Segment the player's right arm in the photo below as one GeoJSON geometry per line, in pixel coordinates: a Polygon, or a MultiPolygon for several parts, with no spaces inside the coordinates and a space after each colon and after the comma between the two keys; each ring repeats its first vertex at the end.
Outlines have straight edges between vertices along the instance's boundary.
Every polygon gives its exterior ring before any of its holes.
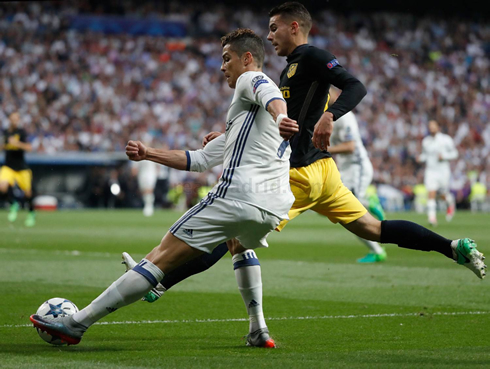
{"type": "Polygon", "coordinates": [[[425,137],[422,141],[422,152],[420,156],[418,157],[417,161],[420,163],[425,163],[427,160],[427,151],[425,141],[426,143],[425,137]]]}
{"type": "Polygon", "coordinates": [[[194,151],[174,150],[166,150],[147,147],[139,141],[129,141],[126,147],[126,154],[130,160],[136,161],[147,160],[176,169],[181,170],[194,171],[201,172],[220,164],[223,162],[224,142],[224,136],[218,137],[211,142],[203,149],[194,151]]]}

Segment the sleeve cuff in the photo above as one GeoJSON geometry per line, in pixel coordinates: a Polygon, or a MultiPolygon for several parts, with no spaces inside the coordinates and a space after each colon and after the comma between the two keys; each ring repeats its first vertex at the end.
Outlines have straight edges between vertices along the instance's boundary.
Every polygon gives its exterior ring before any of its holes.
{"type": "Polygon", "coordinates": [[[187,158],[186,171],[190,171],[191,163],[191,158],[189,152],[190,151],[185,151],[186,156],[187,158]]]}
{"type": "Polygon", "coordinates": [[[267,111],[268,107],[268,106],[272,101],[277,100],[281,100],[285,102],[286,101],[282,98],[278,97],[274,97],[270,99],[265,105],[265,108],[267,111]]]}

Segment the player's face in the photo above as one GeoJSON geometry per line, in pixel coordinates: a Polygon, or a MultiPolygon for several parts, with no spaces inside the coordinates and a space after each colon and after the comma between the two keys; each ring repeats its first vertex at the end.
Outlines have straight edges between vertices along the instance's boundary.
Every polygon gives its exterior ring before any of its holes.
{"type": "Polygon", "coordinates": [[[436,135],[439,131],[439,126],[437,122],[432,120],[432,121],[429,122],[429,133],[432,135],[436,135]]]}
{"type": "Polygon", "coordinates": [[[234,51],[230,50],[230,45],[228,44],[224,46],[222,54],[222,60],[221,70],[224,74],[228,84],[230,88],[235,88],[238,77],[245,71],[243,63],[241,58],[234,51]]]}
{"type": "Polygon", "coordinates": [[[291,28],[291,24],[285,20],[279,15],[274,15],[276,16],[271,17],[269,23],[269,32],[267,38],[271,43],[275,50],[278,56],[287,56],[294,50],[295,46],[292,37],[291,28]]]}
{"type": "Polygon", "coordinates": [[[16,128],[18,126],[20,119],[20,115],[17,113],[12,113],[9,117],[9,118],[11,125],[12,128],[16,128]]]}

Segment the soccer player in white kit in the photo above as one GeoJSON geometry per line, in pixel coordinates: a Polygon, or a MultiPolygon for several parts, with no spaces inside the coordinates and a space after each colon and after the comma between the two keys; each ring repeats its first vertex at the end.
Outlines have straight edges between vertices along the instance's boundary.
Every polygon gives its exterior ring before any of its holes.
{"type": "Polygon", "coordinates": [[[424,183],[428,192],[427,210],[429,223],[434,226],[437,225],[436,208],[436,199],[438,192],[446,204],[446,220],[451,221],[455,212],[455,202],[454,197],[449,190],[449,185],[451,176],[450,165],[449,161],[458,158],[458,153],[453,140],[449,135],[441,133],[439,125],[434,119],[429,122],[429,136],[425,137],[422,142],[422,153],[418,161],[426,164],[424,179],[424,183]]]}
{"type": "Polygon", "coordinates": [[[154,206],[155,198],[154,193],[157,180],[159,167],[156,163],[149,161],[141,161],[139,162],[134,162],[134,166],[133,168],[137,170],[137,176],[138,186],[141,193],[144,205],[143,210],[143,215],[147,217],[151,217],[154,213],[154,206]]]}
{"type": "MultiPolygon", "coordinates": [[[[363,143],[359,130],[358,123],[354,113],[349,112],[335,121],[333,131],[330,140],[332,146],[329,147],[329,153],[336,154],[335,160],[341,175],[341,179],[343,184],[354,193],[354,194],[366,208],[369,208],[366,192],[373,179],[373,167],[363,143]]],[[[384,261],[386,258],[386,250],[376,242],[363,239],[359,237],[362,242],[366,244],[370,251],[365,257],[356,260],[361,263],[371,263],[384,261]]],[[[331,91],[331,97],[335,96],[335,92],[331,91]]]]}
{"type": "Polygon", "coordinates": [[[262,309],[262,287],[259,264],[253,249],[267,246],[266,237],[287,215],[294,200],[289,184],[289,160],[291,149],[287,149],[278,156],[278,149],[283,141],[279,133],[278,124],[284,120],[297,123],[286,116],[286,104],[279,89],[261,70],[265,53],[262,39],[249,29],[239,29],[222,38],[223,54],[222,70],[230,87],[236,89],[227,117],[225,138],[216,141],[223,145],[223,155],[211,163],[199,163],[199,154],[193,155],[186,151],[172,151],[147,148],[140,142],[129,141],[125,151],[132,161],[149,160],[159,163],[168,163],[168,152],[177,169],[189,169],[193,164],[205,168],[222,163],[224,170],[218,183],[201,202],[189,210],[172,226],[159,245],[152,250],[141,262],[118,279],[87,307],[70,317],[54,320],[36,315],[30,317],[31,322],[37,327],[60,337],[69,344],[79,344],[84,332],[98,320],[120,308],[138,301],[161,281],[165,274],[205,252],[209,253],[221,242],[236,239],[240,242],[230,241],[236,278],[250,317],[250,333],[247,341],[250,346],[275,347],[264,321],[262,309]]]}

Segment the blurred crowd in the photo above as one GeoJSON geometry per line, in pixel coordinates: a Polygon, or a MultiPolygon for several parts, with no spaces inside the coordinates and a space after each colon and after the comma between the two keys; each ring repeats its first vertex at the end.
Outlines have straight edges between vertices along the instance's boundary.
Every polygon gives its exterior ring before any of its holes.
{"type": "MultiPolygon", "coordinates": [[[[170,1],[139,7],[112,2],[113,7],[95,6],[90,3],[22,3],[2,5],[0,19],[0,121],[5,127],[9,111],[19,110],[34,151],[55,154],[65,151],[122,151],[128,139],[139,139],[151,145],[172,148],[199,148],[203,135],[213,130],[223,131],[226,114],[233,91],[227,86],[220,71],[221,57],[220,36],[238,27],[252,28],[266,40],[268,21],[267,11],[259,12],[234,7],[193,5],[186,6],[170,1]],[[114,13],[134,17],[156,17],[181,21],[187,23],[189,36],[182,39],[73,31],[70,27],[70,16],[86,12],[95,14],[114,13]]],[[[460,156],[453,164],[454,174],[453,191],[463,194],[472,181],[478,180],[490,188],[490,23],[481,21],[416,17],[406,14],[382,13],[341,15],[326,10],[314,14],[314,24],[309,43],[333,52],[342,65],[366,85],[369,93],[355,110],[363,138],[374,165],[376,182],[391,184],[410,195],[410,189],[422,180],[423,171],[416,162],[429,119],[438,120],[443,131],[454,137],[460,156]]],[[[277,57],[266,41],[267,54],[264,71],[277,81],[286,61],[277,57]]]]}

